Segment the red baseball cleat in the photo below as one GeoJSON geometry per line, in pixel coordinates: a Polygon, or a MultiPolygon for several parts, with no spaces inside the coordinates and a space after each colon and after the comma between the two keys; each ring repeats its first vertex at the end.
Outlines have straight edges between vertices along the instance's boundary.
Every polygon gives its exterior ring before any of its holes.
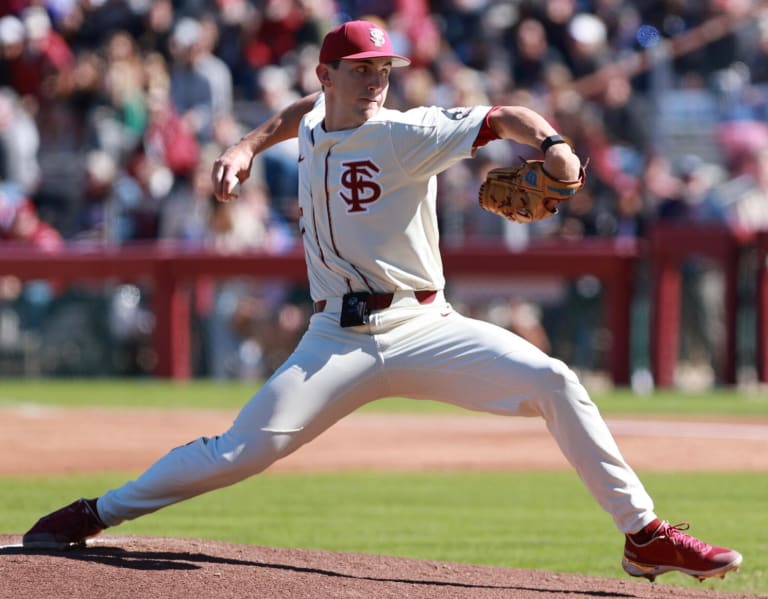
{"type": "Polygon", "coordinates": [[[688,523],[672,525],[665,521],[661,522],[657,520],[638,534],[626,535],[626,539],[622,566],[627,573],[632,576],[644,577],[653,582],[656,576],[671,571],[678,571],[692,576],[700,580],[712,577],[724,578],[726,573],[737,570],[742,562],[742,555],[736,551],[722,547],[713,546],[683,532],[689,528],[688,523]]]}
{"type": "Polygon", "coordinates": [[[87,538],[95,536],[107,527],[99,518],[96,508],[96,499],[80,499],[69,505],[41,518],[23,537],[22,543],[24,548],[60,550],[84,546],[87,538]]]}

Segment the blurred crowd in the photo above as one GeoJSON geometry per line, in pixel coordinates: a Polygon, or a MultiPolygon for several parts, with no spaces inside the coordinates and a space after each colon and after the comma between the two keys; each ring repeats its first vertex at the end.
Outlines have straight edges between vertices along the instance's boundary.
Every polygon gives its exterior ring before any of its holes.
{"type": "MultiPolygon", "coordinates": [[[[0,0],[0,241],[55,249],[63,243],[119,244],[162,239],[229,252],[253,247],[280,253],[296,244],[296,145],[289,140],[260,155],[238,202],[218,205],[211,196],[210,168],[215,156],[274,111],[320,87],[313,72],[323,34],[340,22],[360,17],[379,21],[389,30],[397,52],[412,57],[411,68],[394,70],[388,105],[395,108],[425,105],[523,104],[544,113],[590,163],[587,187],[554,218],[534,226],[514,226],[477,208],[476,193],[487,169],[536,154],[536,150],[506,141],[488,145],[475,159],[454,166],[439,177],[442,242],[457,245],[477,240],[523,248],[531,237],[643,237],[649,224],[660,221],[717,222],[746,232],[768,228],[768,3],[760,0],[159,0],[0,0]]],[[[234,322],[253,329],[256,312],[268,323],[295,290],[238,280],[219,284],[211,304],[218,307],[209,323],[234,322]]],[[[252,359],[264,348],[242,346],[243,332],[235,344],[252,359]]],[[[207,365],[218,377],[234,372],[229,364],[207,365]]],[[[582,281],[576,295],[588,299],[594,286],[582,281]]],[[[8,280],[0,283],[0,298],[13,296],[8,280]]],[[[499,318],[514,321],[515,306],[506,306],[499,318]]],[[[281,315],[292,328],[302,315],[281,315]]]]}

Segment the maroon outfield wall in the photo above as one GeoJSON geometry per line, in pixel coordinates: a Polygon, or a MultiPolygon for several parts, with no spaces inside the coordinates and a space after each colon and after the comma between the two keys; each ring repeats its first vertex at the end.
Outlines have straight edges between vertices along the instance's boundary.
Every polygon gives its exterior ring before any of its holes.
{"type": "MultiPolygon", "coordinates": [[[[723,270],[725,281],[726,330],[722,365],[718,365],[723,383],[736,383],[736,338],[739,301],[737,289],[740,257],[745,248],[757,245],[759,257],[757,261],[757,372],[762,382],[768,382],[767,336],[768,284],[766,261],[768,234],[746,239],[722,228],[658,227],[652,231],[648,245],[609,238],[578,240],[536,240],[523,250],[513,251],[496,245],[475,243],[442,250],[447,278],[455,277],[467,281],[474,277],[508,279],[519,277],[575,278],[589,274],[599,278],[603,286],[603,321],[612,341],[603,366],[617,385],[627,385],[630,377],[630,313],[637,265],[647,259],[652,273],[650,340],[651,364],[657,386],[671,387],[678,353],[680,302],[680,267],[692,255],[704,255],[715,260],[723,270]]],[[[62,285],[73,281],[92,280],[140,281],[152,285],[156,320],[154,344],[158,359],[155,375],[182,380],[191,377],[190,338],[191,289],[199,280],[244,275],[303,283],[307,277],[300,248],[281,256],[254,252],[224,255],[161,242],[111,247],[92,245],[69,245],[54,255],[4,244],[0,253],[0,275],[14,275],[22,279],[48,279],[62,285]]]]}

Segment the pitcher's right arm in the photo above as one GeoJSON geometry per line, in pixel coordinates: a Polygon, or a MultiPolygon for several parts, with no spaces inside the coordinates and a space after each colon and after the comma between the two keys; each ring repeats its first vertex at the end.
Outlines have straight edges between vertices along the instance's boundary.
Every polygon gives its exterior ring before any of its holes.
{"type": "Polygon", "coordinates": [[[211,175],[214,195],[220,201],[228,201],[237,197],[236,187],[249,177],[253,159],[259,153],[280,142],[297,137],[299,125],[303,116],[312,109],[320,93],[316,92],[300,99],[285,108],[249,132],[236,143],[227,148],[213,164],[211,175]]]}

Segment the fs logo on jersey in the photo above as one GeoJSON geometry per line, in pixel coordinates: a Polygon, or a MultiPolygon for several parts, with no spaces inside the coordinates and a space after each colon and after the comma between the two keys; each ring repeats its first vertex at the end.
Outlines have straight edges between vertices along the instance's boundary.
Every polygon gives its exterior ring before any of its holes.
{"type": "Polygon", "coordinates": [[[376,28],[371,28],[369,31],[369,38],[375,47],[382,47],[386,42],[386,38],[384,33],[382,29],[376,28]]]}
{"type": "Polygon", "coordinates": [[[460,120],[465,118],[469,115],[472,110],[472,107],[455,107],[457,108],[443,109],[443,114],[448,118],[452,120],[460,120]]]}
{"type": "Polygon", "coordinates": [[[375,180],[375,176],[380,172],[380,168],[370,160],[342,162],[343,170],[341,176],[341,184],[349,191],[348,193],[340,192],[340,196],[349,207],[348,212],[352,213],[367,212],[367,205],[379,199],[382,192],[381,186],[375,180]]]}

